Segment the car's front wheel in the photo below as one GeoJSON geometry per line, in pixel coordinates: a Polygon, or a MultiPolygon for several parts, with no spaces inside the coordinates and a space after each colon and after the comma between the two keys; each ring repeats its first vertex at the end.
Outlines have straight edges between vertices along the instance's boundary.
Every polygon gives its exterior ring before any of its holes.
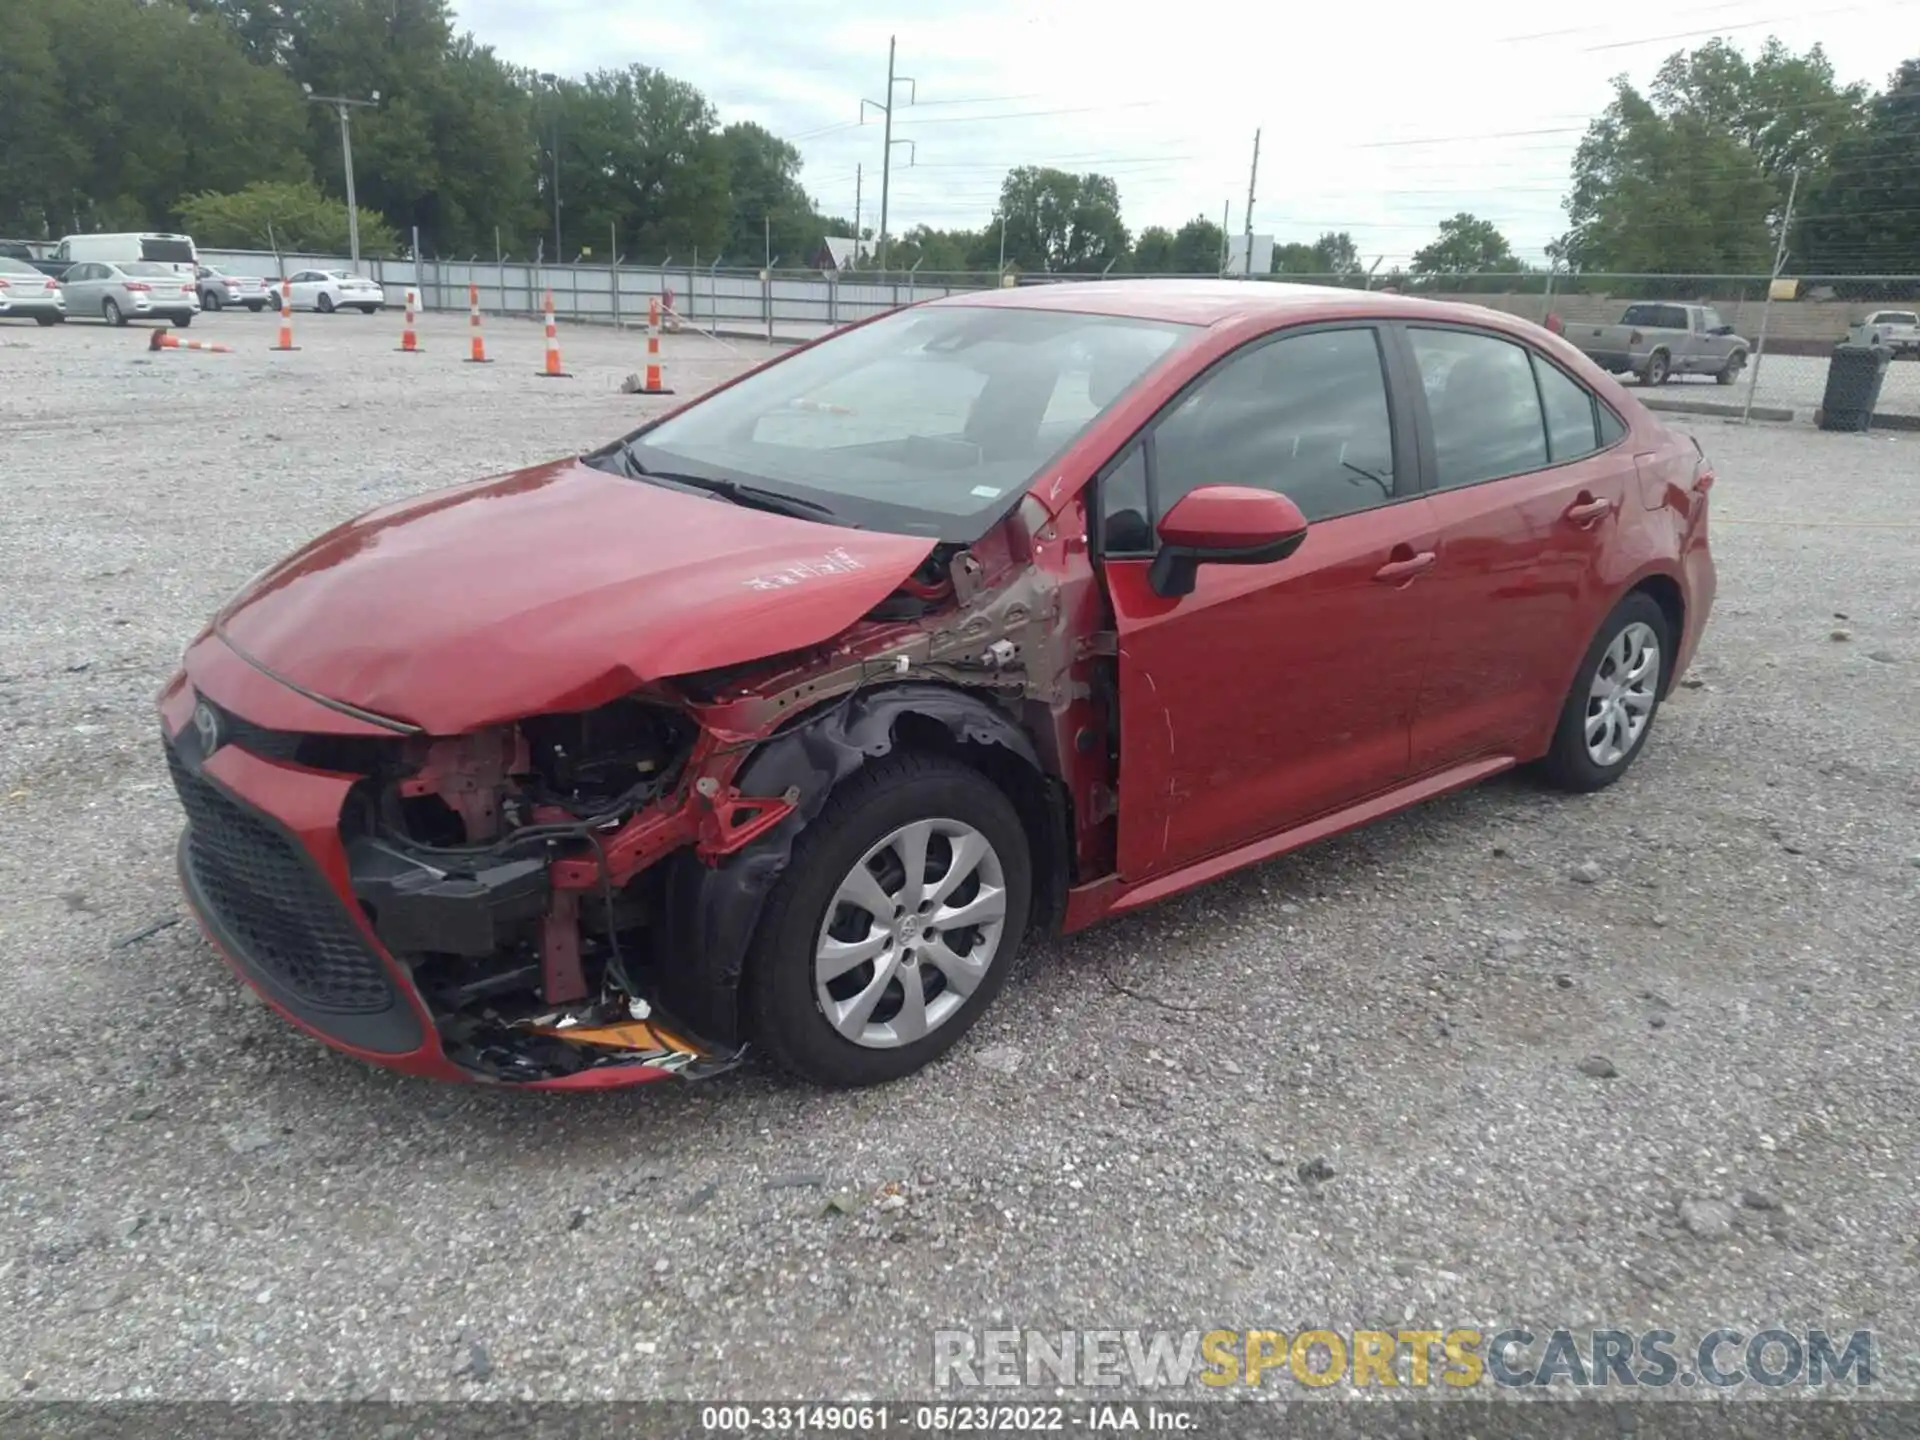
{"type": "Polygon", "coordinates": [[[1007,795],[979,772],[949,757],[899,752],[874,762],[841,785],[796,842],[791,863],[769,896],[748,962],[748,1018],[752,1036],[782,1067],[819,1084],[843,1087],[873,1085],[907,1076],[951,1048],[1003,986],[1027,924],[1032,881],[1028,837],[1007,795]]]}
{"type": "Polygon", "coordinates": [[[1649,594],[1637,591],[1627,596],[1611,613],[1590,646],[1563,707],[1549,752],[1540,766],[1547,780],[1561,788],[1580,793],[1603,789],[1624,774],[1645,743],[1663,695],[1675,645],[1665,613],[1649,594]]]}

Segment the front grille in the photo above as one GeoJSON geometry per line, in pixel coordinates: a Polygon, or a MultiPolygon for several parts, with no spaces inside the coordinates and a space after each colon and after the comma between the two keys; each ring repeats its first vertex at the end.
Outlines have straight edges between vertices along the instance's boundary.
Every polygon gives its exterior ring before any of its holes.
{"type": "Polygon", "coordinates": [[[371,1014],[389,1009],[397,994],[381,961],[363,938],[339,899],[295,842],[186,766],[170,745],[166,747],[171,776],[189,820],[189,854],[199,893],[243,955],[235,957],[249,963],[310,1008],[340,1014],[371,1014]]]}

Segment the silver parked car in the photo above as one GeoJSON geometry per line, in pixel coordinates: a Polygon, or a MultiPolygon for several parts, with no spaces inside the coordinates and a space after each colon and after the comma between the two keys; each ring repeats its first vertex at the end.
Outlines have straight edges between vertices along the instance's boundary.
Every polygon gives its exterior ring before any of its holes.
{"type": "Polygon", "coordinates": [[[121,326],[133,319],[166,319],[181,327],[188,326],[201,309],[192,273],[183,274],[171,264],[154,261],[83,261],[75,263],[61,280],[71,315],[98,315],[109,324],[121,326]]]}
{"type": "Polygon", "coordinates": [[[66,302],[58,282],[43,273],[27,261],[0,255],[0,319],[32,317],[42,326],[51,326],[66,319],[66,302]]]}
{"type": "Polygon", "coordinates": [[[227,306],[243,306],[250,311],[257,312],[267,307],[271,299],[265,281],[259,276],[233,276],[218,267],[201,265],[196,272],[197,291],[202,308],[209,311],[217,311],[227,306]]]}

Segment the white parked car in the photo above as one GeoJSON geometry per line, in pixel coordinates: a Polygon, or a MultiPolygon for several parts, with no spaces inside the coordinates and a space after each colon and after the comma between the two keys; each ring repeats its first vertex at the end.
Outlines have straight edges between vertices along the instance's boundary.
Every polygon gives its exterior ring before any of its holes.
{"type": "Polygon", "coordinates": [[[357,308],[372,315],[385,304],[384,292],[374,281],[345,270],[304,270],[291,275],[291,302],[295,309],[313,309],[325,314],[344,308],[357,308]]]}

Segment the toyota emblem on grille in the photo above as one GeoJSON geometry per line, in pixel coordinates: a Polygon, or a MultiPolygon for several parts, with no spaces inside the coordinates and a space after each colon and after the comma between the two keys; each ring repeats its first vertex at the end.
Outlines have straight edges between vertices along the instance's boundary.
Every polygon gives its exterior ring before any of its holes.
{"type": "Polygon", "coordinates": [[[218,715],[204,700],[195,706],[193,721],[199,739],[202,756],[209,756],[217,749],[223,739],[218,715]]]}

